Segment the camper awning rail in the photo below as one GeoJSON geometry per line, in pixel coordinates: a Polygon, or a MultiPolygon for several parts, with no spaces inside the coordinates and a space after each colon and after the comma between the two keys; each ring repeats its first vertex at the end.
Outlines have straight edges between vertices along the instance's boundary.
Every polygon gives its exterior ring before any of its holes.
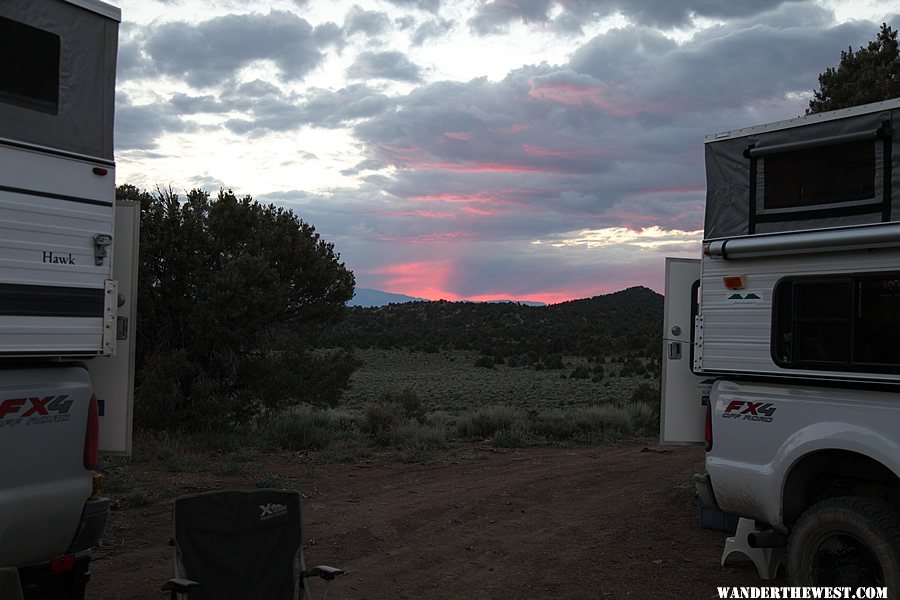
{"type": "Polygon", "coordinates": [[[744,152],[745,158],[758,158],[771,155],[805,150],[848,143],[879,139],[892,136],[889,123],[875,130],[827,137],[809,140],[766,146],[750,146],[744,152]]]}
{"type": "Polygon", "coordinates": [[[743,237],[712,241],[704,243],[704,253],[711,257],[719,257],[728,260],[780,255],[816,253],[834,251],[888,247],[900,247],[900,222],[881,225],[769,235],[743,237]]]}

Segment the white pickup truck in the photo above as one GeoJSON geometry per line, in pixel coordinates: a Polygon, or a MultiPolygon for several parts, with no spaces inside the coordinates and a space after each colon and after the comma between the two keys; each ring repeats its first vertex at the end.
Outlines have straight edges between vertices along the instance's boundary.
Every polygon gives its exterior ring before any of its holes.
{"type": "Polygon", "coordinates": [[[97,0],[2,0],[0,8],[0,394],[0,599],[81,599],[89,574],[90,551],[103,532],[110,502],[97,494],[94,471],[100,451],[122,454],[130,453],[134,315],[139,211],[133,203],[116,203],[113,152],[113,118],[116,52],[120,10],[97,0]]]}
{"type": "Polygon", "coordinates": [[[900,115],[899,99],[706,136],[707,202],[701,259],[667,259],[661,440],[665,443],[705,443],[705,472],[695,476],[696,491],[705,506],[756,522],[744,547],[777,548],[794,586],[886,586],[891,594],[900,592],[900,233],[900,139],[893,136],[893,118],[900,115]]]}

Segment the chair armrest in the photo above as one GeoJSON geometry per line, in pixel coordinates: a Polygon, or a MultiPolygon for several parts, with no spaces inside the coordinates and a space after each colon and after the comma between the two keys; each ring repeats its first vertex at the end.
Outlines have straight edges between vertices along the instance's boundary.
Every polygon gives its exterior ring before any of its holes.
{"type": "Polygon", "coordinates": [[[171,591],[177,594],[188,594],[195,588],[200,586],[200,583],[186,578],[171,578],[162,587],[162,591],[171,591]]]}
{"type": "Polygon", "coordinates": [[[344,570],[329,566],[322,565],[300,572],[300,578],[319,577],[325,580],[330,581],[334,580],[337,576],[344,574],[344,570]]]}

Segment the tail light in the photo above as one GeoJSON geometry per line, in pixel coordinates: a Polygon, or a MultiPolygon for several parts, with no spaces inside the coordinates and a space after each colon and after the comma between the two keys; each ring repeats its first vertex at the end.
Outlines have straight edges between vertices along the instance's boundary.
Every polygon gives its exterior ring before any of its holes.
{"type": "Polygon", "coordinates": [[[706,403],[705,432],[705,449],[707,452],[711,451],[713,443],[712,424],[712,403],[708,401],[706,403]]]}
{"type": "Polygon", "coordinates": [[[62,555],[52,558],[50,562],[50,567],[51,573],[55,575],[68,572],[73,570],[75,566],[75,554],[65,554],[67,555],[62,555]]]}
{"type": "Polygon", "coordinates": [[[89,405],[83,456],[83,462],[85,470],[91,470],[95,469],[98,463],[99,447],[99,418],[98,405],[96,395],[92,395],[89,405]]]}

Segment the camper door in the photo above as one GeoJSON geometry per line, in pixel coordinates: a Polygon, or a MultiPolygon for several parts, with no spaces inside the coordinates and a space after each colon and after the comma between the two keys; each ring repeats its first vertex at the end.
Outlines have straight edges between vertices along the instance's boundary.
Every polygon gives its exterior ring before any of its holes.
{"type": "Polygon", "coordinates": [[[700,260],[691,259],[666,258],[666,282],[664,306],[663,357],[662,368],[662,397],[660,421],[660,442],[666,444],[702,444],[705,439],[705,408],[702,404],[698,385],[703,380],[692,372],[692,358],[694,318],[697,314],[700,273],[700,260]]]}

